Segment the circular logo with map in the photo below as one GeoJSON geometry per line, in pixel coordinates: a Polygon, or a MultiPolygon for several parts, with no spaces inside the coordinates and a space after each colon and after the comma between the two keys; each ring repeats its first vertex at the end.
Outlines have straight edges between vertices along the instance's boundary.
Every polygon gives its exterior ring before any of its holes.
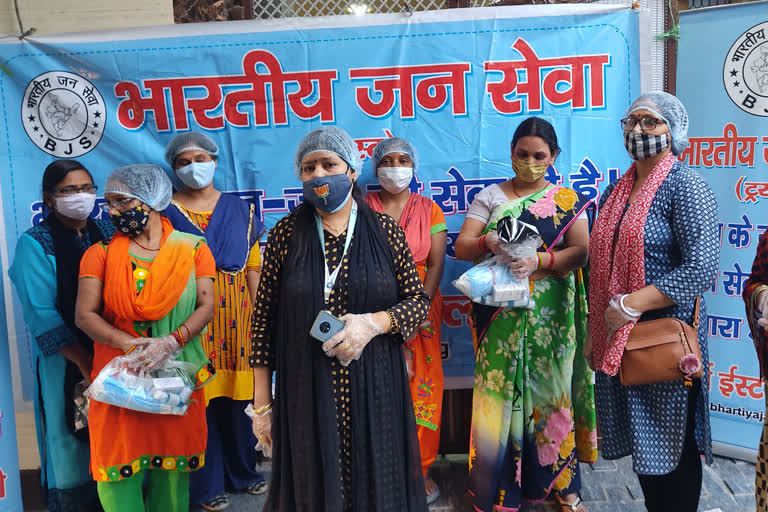
{"type": "Polygon", "coordinates": [[[22,122],[28,136],[40,149],[57,158],[76,158],[93,150],[102,138],[106,117],[106,111],[103,97],[90,81],[77,74],[61,71],[51,71],[40,75],[31,80],[24,93],[21,112],[22,122]]]}
{"type": "Polygon", "coordinates": [[[768,117],[768,22],[764,22],[751,28],[742,34],[732,45],[725,60],[723,71],[724,86],[731,100],[744,111],[754,115],[768,117]]]}

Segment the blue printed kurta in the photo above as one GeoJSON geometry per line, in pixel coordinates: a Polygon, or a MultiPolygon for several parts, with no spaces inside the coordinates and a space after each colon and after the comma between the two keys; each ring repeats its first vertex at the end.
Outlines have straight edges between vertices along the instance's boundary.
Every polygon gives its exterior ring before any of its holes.
{"type": "MultiPolygon", "coordinates": [[[[90,449],[88,443],[79,440],[70,432],[65,419],[64,383],[65,379],[66,359],[59,352],[62,348],[78,342],[77,336],[64,322],[58,307],[57,270],[53,239],[47,226],[43,224],[29,229],[19,238],[9,276],[14,284],[23,310],[25,321],[36,342],[33,346],[34,369],[36,374],[35,385],[35,413],[38,445],[41,462],[41,483],[48,493],[47,498],[49,510],[72,510],[97,499],[95,486],[89,468],[90,449]]],[[[107,241],[111,238],[114,228],[111,222],[95,219],[96,225],[107,241]]],[[[84,249],[93,244],[85,229],[80,243],[84,249]]]]}
{"type": "MultiPolygon", "coordinates": [[[[674,306],[648,312],[641,317],[641,321],[665,317],[673,317],[692,324],[695,298],[710,289],[718,274],[719,246],[716,198],[703,177],[677,161],[654,197],[644,228],[646,285],[654,285],[674,302],[674,306]]],[[[621,385],[618,376],[613,377],[597,372],[595,392],[598,426],[603,438],[602,448],[604,459],[616,459],[632,454],[635,473],[651,475],[666,474],[676,468],[679,462],[686,431],[687,390],[682,381],[627,387],[621,385]]],[[[711,437],[708,407],[709,369],[708,362],[706,304],[702,296],[698,336],[702,354],[703,372],[695,419],[695,438],[699,452],[705,454],[707,463],[711,463],[711,437]]],[[[601,207],[614,188],[612,183],[601,197],[601,207]]]]}

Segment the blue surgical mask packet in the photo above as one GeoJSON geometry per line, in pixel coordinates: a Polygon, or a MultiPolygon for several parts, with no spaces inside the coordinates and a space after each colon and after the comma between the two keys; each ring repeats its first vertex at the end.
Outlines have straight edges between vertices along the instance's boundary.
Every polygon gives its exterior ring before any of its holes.
{"type": "Polygon", "coordinates": [[[138,365],[134,358],[121,356],[114,359],[104,367],[84,394],[87,398],[119,407],[152,414],[182,415],[186,413],[194,387],[191,377],[195,370],[193,364],[169,359],[162,368],[150,372],[138,365]]]}

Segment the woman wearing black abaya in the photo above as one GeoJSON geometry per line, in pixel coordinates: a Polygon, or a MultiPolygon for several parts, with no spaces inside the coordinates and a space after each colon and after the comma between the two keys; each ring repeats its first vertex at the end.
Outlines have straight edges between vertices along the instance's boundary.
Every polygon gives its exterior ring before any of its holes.
{"type": "Polygon", "coordinates": [[[274,450],[270,491],[266,511],[338,512],[354,510],[377,512],[425,512],[426,508],[418,442],[402,348],[402,344],[427,317],[430,305],[400,227],[388,216],[374,212],[366,204],[356,186],[358,147],[345,131],[327,126],[305,136],[296,153],[296,173],[304,183],[305,202],[277,224],[268,237],[253,320],[254,430],[261,446],[274,450]],[[345,323],[344,329],[324,344],[308,334],[319,311],[328,310],[345,323]],[[271,371],[277,371],[274,404],[271,393],[271,371]]]}

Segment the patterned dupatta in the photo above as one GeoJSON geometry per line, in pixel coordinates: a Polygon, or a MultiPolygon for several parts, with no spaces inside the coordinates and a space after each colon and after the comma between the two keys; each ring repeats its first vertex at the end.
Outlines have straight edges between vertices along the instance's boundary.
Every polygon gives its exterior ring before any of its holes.
{"type": "Polygon", "coordinates": [[[636,178],[635,164],[621,177],[600,211],[595,223],[590,239],[590,292],[589,296],[590,322],[590,333],[592,341],[594,370],[615,376],[619,369],[624,349],[630,333],[636,322],[630,322],[609,335],[604,319],[604,314],[612,297],[618,294],[629,294],[646,286],[645,272],[644,229],[647,217],[657,190],[667,177],[675,162],[675,157],[670,151],[651,171],[631,204],[627,208],[627,203],[636,178]]]}

